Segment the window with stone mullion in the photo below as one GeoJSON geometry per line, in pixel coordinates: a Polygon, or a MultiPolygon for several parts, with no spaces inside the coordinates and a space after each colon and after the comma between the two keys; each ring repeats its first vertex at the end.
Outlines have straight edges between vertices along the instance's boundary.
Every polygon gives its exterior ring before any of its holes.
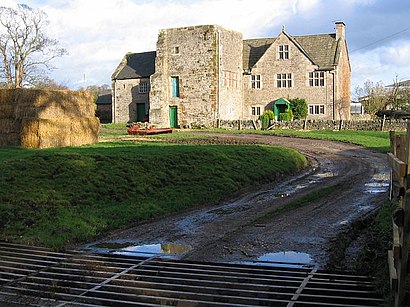
{"type": "Polygon", "coordinates": [[[251,75],[251,88],[256,89],[260,89],[262,87],[261,84],[261,75],[251,75]]]}

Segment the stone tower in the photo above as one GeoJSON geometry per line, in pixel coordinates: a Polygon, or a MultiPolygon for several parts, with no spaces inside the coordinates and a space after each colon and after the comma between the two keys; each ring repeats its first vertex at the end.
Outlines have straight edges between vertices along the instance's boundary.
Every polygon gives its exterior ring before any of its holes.
{"type": "Polygon", "coordinates": [[[151,122],[158,126],[184,127],[197,126],[213,126],[218,120],[241,119],[243,102],[242,59],[243,54],[242,33],[228,30],[216,25],[205,25],[161,30],[158,37],[155,67],[155,72],[151,77],[150,106],[149,117],[151,122]]]}

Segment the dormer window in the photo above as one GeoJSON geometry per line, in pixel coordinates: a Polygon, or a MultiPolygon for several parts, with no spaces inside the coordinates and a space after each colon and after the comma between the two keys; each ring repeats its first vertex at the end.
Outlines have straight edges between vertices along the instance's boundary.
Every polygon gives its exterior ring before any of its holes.
{"type": "Polygon", "coordinates": [[[278,47],[278,51],[279,59],[284,60],[290,59],[289,58],[289,45],[279,45],[278,47]]]}

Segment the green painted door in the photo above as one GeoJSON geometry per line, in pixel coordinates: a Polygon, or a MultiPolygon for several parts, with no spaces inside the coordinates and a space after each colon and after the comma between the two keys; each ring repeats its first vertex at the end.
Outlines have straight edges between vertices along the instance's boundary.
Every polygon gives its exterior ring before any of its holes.
{"type": "Polygon", "coordinates": [[[177,128],[178,126],[177,111],[177,107],[175,106],[170,106],[170,114],[169,112],[170,120],[170,127],[173,128],[177,128]]]}
{"type": "Polygon", "coordinates": [[[137,106],[137,122],[143,122],[146,112],[145,109],[145,103],[138,103],[137,106]]]}

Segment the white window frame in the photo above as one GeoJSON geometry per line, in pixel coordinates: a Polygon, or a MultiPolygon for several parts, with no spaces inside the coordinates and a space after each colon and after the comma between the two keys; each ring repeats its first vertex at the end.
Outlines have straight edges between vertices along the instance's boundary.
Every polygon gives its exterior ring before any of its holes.
{"type": "Polygon", "coordinates": [[[140,94],[144,94],[149,92],[149,86],[148,82],[141,82],[139,85],[139,92],[140,94]]]}
{"type": "Polygon", "coordinates": [[[276,87],[279,88],[289,88],[293,87],[293,77],[292,73],[279,73],[281,74],[276,74],[276,87]]]}
{"type": "Polygon", "coordinates": [[[290,58],[289,55],[289,45],[279,45],[278,48],[278,59],[281,60],[288,60],[290,58]]]}
{"type": "Polygon", "coordinates": [[[256,106],[251,106],[251,115],[254,116],[260,116],[261,114],[261,106],[260,106],[254,105],[256,106]]]}
{"type": "Polygon", "coordinates": [[[309,73],[309,86],[312,87],[321,87],[325,86],[325,72],[323,71],[315,71],[309,73]]]}
{"type": "Polygon", "coordinates": [[[314,105],[309,105],[309,115],[325,115],[325,105],[321,104],[312,104],[314,105]]]}
{"type": "Polygon", "coordinates": [[[249,86],[253,89],[260,89],[262,88],[261,75],[251,75],[251,86],[249,86]]]}

